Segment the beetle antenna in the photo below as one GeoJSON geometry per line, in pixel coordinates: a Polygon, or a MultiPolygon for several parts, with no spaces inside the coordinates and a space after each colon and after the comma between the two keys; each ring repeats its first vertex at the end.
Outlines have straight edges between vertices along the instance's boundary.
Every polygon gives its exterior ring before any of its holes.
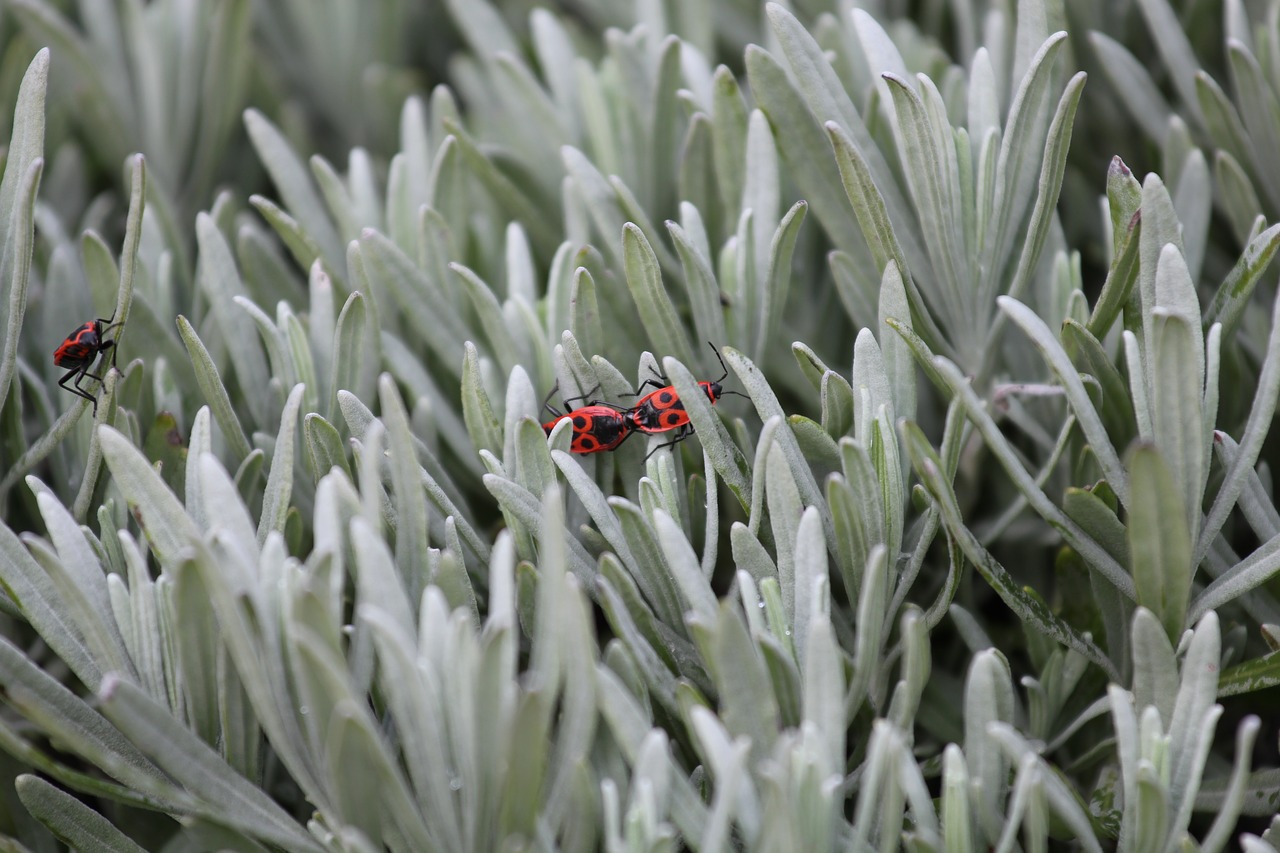
{"type": "Polygon", "coordinates": [[[718,381],[721,382],[726,378],[729,372],[721,354],[719,350],[711,341],[707,341],[708,344],[712,349],[723,371],[722,375],[718,381]]]}

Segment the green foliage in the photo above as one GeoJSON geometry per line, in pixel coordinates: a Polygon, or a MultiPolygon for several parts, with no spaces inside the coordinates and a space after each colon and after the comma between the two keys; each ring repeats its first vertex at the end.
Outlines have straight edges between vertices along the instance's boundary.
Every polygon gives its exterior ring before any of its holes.
{"type": "Polygon", "coordinates": [[[1280,850],[1280,758],[1255,746],[1280,676],[1280,534],[1269,433],[1280,397],[1280,301],[1274,298],[1280,186],[1266,156],[1280,147],[1279,4],[1226,3],[1220,22],[1162,0],[1139,0],[1134,34],[1120,5],[924,3],[913,21],[895,4],[591,1],[535,10],[524,2],[208,4],[18,0],[0,10],[0,305],[0,734],[3,849],[372,851],[1083,850],[1280,850]],[[571,454],[571,425],[544,431],[546,393],[626,407],[658,375],[681,395],[697,441],[635,436],[612,453],[571,454]],[[49,352],[85,317],[115,317],[119,370],[94,366],[100,405],[59,393],[49,352]]]}

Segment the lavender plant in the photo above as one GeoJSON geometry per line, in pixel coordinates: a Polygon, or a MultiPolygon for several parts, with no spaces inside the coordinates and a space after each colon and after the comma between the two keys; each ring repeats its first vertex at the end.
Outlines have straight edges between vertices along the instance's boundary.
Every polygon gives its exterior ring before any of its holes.
{"type": "Polygon", "coordinates": [[[113,2],[67,8],[42,0],[18,0],[0,13],[3,178],[0,183],[0,650],[2,849],[323,851],[1144,850],[1280,849],[1280,763],[1270,709],[1280,680],[1277,514],[1268,435],[1280,394],[1280,341],[1265,153],[1280,107],[1272,96],[1275,11],[1228,2],[1219,21],[1182,20],[1165,0],[1138,2],[1161,63],[1121,14],[1032,0],[981,4],[795,3],[448,2],[439,8],[113,2]],[[574,454],[572,423],[544,429],[546,395],[630,407],[650,379],[680,395],[694,438],[639,434],[609,453],[574,454]],[[58,393],[50,354],[67,329],[93,315],[118,319],[118,370],[104,371],[98,404],[58,393]],[[1196,67],[1226,45],[1229,85],[1196,67]],[[722,356],[733,395],[707,396],[722,356]]]}

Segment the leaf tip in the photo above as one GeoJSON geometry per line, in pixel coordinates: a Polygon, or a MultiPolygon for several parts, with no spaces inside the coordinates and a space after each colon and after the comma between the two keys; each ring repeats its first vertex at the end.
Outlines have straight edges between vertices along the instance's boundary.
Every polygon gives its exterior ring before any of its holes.
{"type": "Polygon", "coordinates": [[[101,702],[105,703],[111,701],[123,680],[117,673],[108,673],[104,675],[99,687],[98,695],[101,702]]]}

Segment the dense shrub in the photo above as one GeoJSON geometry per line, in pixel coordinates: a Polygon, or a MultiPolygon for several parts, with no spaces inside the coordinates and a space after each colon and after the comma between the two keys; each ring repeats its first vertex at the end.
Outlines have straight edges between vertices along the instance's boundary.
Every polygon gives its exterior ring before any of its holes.
{"type": "Polygon", "coordinates": [[[1280,341],[1273,256],[1280,243],[1280,2],[1136,3],[751,2],[744,0],[384,3],[13,0],[0,8],[0,297],[0,648],[1,850],[155,850],[432,851],[1206,850],[1279,848],[1280,517],[1273,494],[1280,341]],[[575,455],[571,424],[544,433],[544,396],[631,406],[649,379],[678,391],[696,437],[637,436],[610,452],[575,455]],[[97,405],[55,387],[76,361],[49,357],[70,328],[97,317],[114,344],[81,381],[97,405]],[[724,396],[711,400],[696,384],[721,377],[724,396]]]}

